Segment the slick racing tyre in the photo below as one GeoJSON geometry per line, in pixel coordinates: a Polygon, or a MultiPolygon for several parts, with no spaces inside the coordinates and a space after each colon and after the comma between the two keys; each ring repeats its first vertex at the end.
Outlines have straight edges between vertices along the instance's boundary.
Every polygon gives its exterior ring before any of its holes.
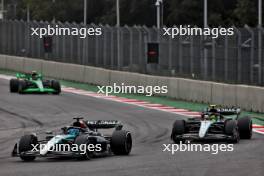
{"type": "Polygon", "coordinates": [[[225,134],[229,136],[231,136],[231,138],[226,141],[229,143],[238,143],[240,139],[238,128],[237,123],[235,120],[228,120],[226,121],[225,122],[225,134]]]}
{"type": "Polygon", "coordinates": [[[26,89],[27,85],[26,81],[24,80],[20,80],[19,82],[18,89],[18,93],[22,94],[25,89],[26,89]]]}
{"type": "Polygon", "coordinates": [[[19,80],[17,79],[11,79],[10,82],[10,92],[13,93],[18,92],[19,82],[19,80]]]}
{"type": "Polygon", "coordinates": [[[185,132],[185,121],[183,120],[176,120],[173,125],[172,133],[171,134],[171,138],[174,142],[175,143],[180,143],[180,142],[184,143],[185,141],[184,139],[180,139],[176,136],[179,135],[183,135],[185,132]]]}
{"type": "Polygon", "coordinates": [[[246,116],[246,117],[239,118],[238,121],[238,128],[241,140],[242,139],[251,139],[252,135],[252,122],[251,118],[246,116]]]}
{"type": "Polygon", "coordinates": [[[88,135],[79,135],[81,136],[77,136],[74,143],[77,144],[78,148],[78,153],[80,161],[81,160],[90,160],[92,158],[93,154],[90,150],[89,152],[87,145],[88,147],[89,143],[88,135]],[[85,144],[87,148],[87,150],[86,150],[84,154],[84,151],[81,151],[81,145],[82,145],[85,144]]]}
{"type": "Polygon", "coordinates": [[[60,94],[61,92],[61,87],[59,82],[55,80],[52,80],[51,83],[51,87],[55,90],[54,94],[60,94]]]}
{"type": "Polygon", "coordinates": [[[131,151],[132,147],[132,137],[130,132],[129,131],[121,130],[117,130],[119,131],[114,131],[112,135],[111,142],[111,148],[112,152],[116,155],[129,155],[131,151]]]}
{"type": "Polygon", "coordinates": [[[38,141],[36,136],[32,135],[26,135],[22,136],[19,142],[19,145],[18,149],[20,156],[20,158],[24,161],[31,161],[35,160],[36,157],[35,156],[31,156],[23,155],[23,152],[31,151],[33,148],[32,144],[36,145],[38,141]]]}

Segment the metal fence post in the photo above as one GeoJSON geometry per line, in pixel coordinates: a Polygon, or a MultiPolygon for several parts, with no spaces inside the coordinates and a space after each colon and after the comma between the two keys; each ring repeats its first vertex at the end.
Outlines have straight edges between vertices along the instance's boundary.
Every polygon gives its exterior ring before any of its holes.
{"type": "Polygon", "coordinates": [[[133,64],[133,32],[129,26],[128,28],[127,24],[125,27],[129,33],[129,43],[130,43],[129,47],[130,45],[129,50],[129,66],[130,68],[133,64]]]}
{"type": "Polygon", "coordinates": [[[19,27],[17,20],[14,20],[13,22],[13,26],[12,26],[14,29],[13,33],[14,33],[13,37],[13,41],[14,41],[12,45],[13,45],[13,50],[12,48],[13,52],[13,53],[17,54],[17,47],[18,43],[17,38],[18,40],[19,35],[17,35],[17,31],[19,30],[18,26],[19,27]]]}
{"type": "Polygon", "coordinates": [[[119,27],[119,34],[120,36],[119,41],[120,39],[119,44],[120,46],[119,47],[120,61],[120,66],[121,70],[123,69],[126,57],[125,59],[124,54],[124,44],[125,46],[124,41],[124,32],[123,27],[119,27]]]}
{"type": "Polygon", "coordinates": [[[254,60],[254,52],[255,46],[254,48],[255,43],[255,39],[254,34],[252,30],[249,26],[248,27],[246,24],[245,29],[250,33],[251,37],[241,45],[243,46],[241,47],[248,48],[250,47],[250,81],[253,85],[255,81],[254,78],[254,69],[255,65],[254,60]],[[247,42],[250,42],[250,45],[247,44],[247,42]]]}
{"type": "MultiPolygon", "coordinates": [[[[88,49],[89,45],[88,44],[89,39],[87,38],[83,39],[82,40],[82,47],[83,45],[82,50],[82,61],[83,65],[88,65],[89,62],[88,51],[89,53],[88,49]]],[[[87,27],[86,24],[82,23],[78,26],[81,28],[82,27],[87,27]]]]}
{"type": "Polygon", "coordinates": [[[229,54],[228,50],[229,44],[228,37],[229,36],[225,35],[224,48],[224,79],[227,80],[228,80],[228,75],[229,77],[228,72],[228,52],[229,54]]]}
{"type": "Polygon", "coordinates": [[[179,72],[182,76],[183,72],[183,44],[182,46],[183,39],[181,35],[177,36],[179,37],[179,61],[178,65],[179,69],[179,72]]]}
{"type": "Polygon", "coordinates": [[[214,38],[212,38],[212,79],[215,80],[216,76],[216,42],[214,38]]]}
{"type": "Polygon", "coordinates": [[[237,51],[237,82],[241,83],[239,82],[241,82],[241,75],[242,74],[241,70],[242,72],[241,67],[241,49],[242,45],[241,32],[236,28],[234,28],[237,34],[237,44],[238,42],[237,51]]]}
{"type": "Polygon", "coordinates": [[[264,31],[263,27],[260,28],[261,32],[261,38],[260,36],[261,40],[261,46],[259,47],[261,51],[260,52],[261,57],[259,58],[261,62],[261,71],[260,72],[262,80],[261,79],[261,84],[263,87],[264,83],[264,78],[263,74],[264,66],[264,51],[263,42],[264,36],[263,38],[264,32],[264,31]]]}
{"type": "Polygon", "coordinates": [[[258,28],[258,62],[259,66],[258,75],[258,84],[261,85],[262,85],[263,81],[262,83],[262,35],[263,29],[260,25],[258,28]]]}
{"type": "MultiPolygon", "coordinates": [[[[141,35],[143,35],[144,48],[143,55],[141,55],[141,56],[143,60],[141,63],[143,64],[143,69],[146,73],[148,70],[148,66],[150,66],[150,71],[155,70],[153,71],[157,71],[158,64],[149,64],[147,61],[147,53],[148,43],[151,42],[157,42],[159,45],[159,49],[160,47],[160,34],[159,36],[160,29],[156,28],[156,26],[153,26],[152,30],[155,31],[154,36],[158,38],[153,39],[151,33],[151,28],[147,28],[144,24],[143,28],[143,32],[142,30],[141,35]]],[[[159,57],[161,60],[161,52],[159,52],[159,57]]],[[[141,52],[142,54],[142,49],[141,52]]],[[[159,63],[160,65],[160,60],[159,63]]]]}
{"type": "Polygon", "coordinates": [[[8,44],[7,47],[8,45],[7,49],[8,47],[8,54],[11,54],[12,53],[11,49],[12,51],[12,45],[11,47],[12,41],[12,37],[13,31],[12,26],[12,22],[10,19],[8,22],[8,32],[9,30],[8,41],[7,40],[8,44]]]}
{"type": "Polygon", "coordinates": [[[173,54],[172,45],[172,37],[169,37],[169,58],[168,67],[170,71],[170,75],[171,74],[172,68],[172,52],[173,54]]]}
{"type": "Polygon", "coordinates": [[[107,58],[108,56],[107,51],[107,47],[109,47],[109,43],[107,43],[107,39],[108,31],[110,31],[109,26],[107,25],[103,27],[102,25],[103,32],[104,30],[103,39],[103,65],[106,69],[107,65],[107,58]]]}
{"type": "Polygon", "coordinates": [[[112,26],[111,31],[111,68],[114,69],[114,30],[112,26]]]}
{"type": "Polygon", "coordinates": [[[205,42],[207,38],[206,35],[203,39],[203,60],[202,58],[203,62],[203,66],[204,64],[203,71],[204,75],[203,76],[204,80],[207,80],[208,76],[208,49],[204,46],[204,42],[205,42]]]}
{"type": "Polygon", "coordinates": [[[190,68],[191,74],[194,74],[194,42],[192,34],[190,37],[190,68]]]}
{"type": "MultiPolygon", "coordinates": [[[[69,57],[71,61],[71,63],[77,63],[75,61],[74,54],[73,53],[77,51],[74,51],[73,47],[74,43],[74,37],[75,36],[71,35],[69,36],[69,40],[68,40],[70,44],[70,50],[69,48],[70,54],[69,52],[69,57]]],[[[71,23],[67,23],[67,24],[70,28],[74,26],[75,24],[76,23],[69,24],[71,23]]]]}
{"type": "MultiPolygon", "coordinates": [[[[101,52],[99,46],[99,37],[95,35],[95,66],[99,66],[99,58],[100,60],[99,56],[99,52],[101,52]]],[[[94,28],[96,28],[99,27],[94,24],[92,24],[93,29],[94,28]]]]}
{"type": "Polygon", "coordinates": [[[120,46],[121,42],[121,38],[119,37],[121,37],[120,28],[119,26],[116,27],[117,35],[117,66],[118,70],[121,70],[122,66],[121,59],[121,44],[120,46]]]}
{"type": "Polygon", "coordinates": [[[142,60],[142,47],[140,47],[142,44],[142,34],[141,36],[142,30],[141,32],[142,29],[140,27],[136,26],[135,28],[137,29],[139,35],[139,39],[138,46],[139,46],[138,55],[139,57],[138,62],[139,60],[138,64],[142,66],[141,64],[142,60]]]}

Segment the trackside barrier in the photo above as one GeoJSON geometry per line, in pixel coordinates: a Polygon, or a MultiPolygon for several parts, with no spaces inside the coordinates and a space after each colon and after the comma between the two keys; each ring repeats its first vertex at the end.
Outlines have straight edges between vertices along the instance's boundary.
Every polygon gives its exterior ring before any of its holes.
{"type": "Polygon", "coordinates": [[[84,78],[83,82],[86,83],[97,85],[103,85],[105,86],[109,85],[110,79],[110,72],[112,71],[100,68],[92,67],[88,66],[84,66],[84,78]]]}
{"type": "Polygon", "coordinates": [[[0,67],[1,69],[5,69],[6,67],[6,56],[4,55],[0,55],[0,67]]]}
{"type": "Polygon", "coordinates": [[[46,76],[62,79],[98,85],[112,85],[115,83],[120,86],[122,82],[126,85],[143,86],[168,86],[168,93],[163,96],[184,100],[207,103],[212,103],[230,106],[238,106],[246,110],[260,112],[264,112],[264,87],[241,85],[225,84],[206,81],[194,80],[189,79],[153,76],[135,73],[116,71],[93,67],[73,64],[69,64],[49,61],[10,56],[4,55],[0,55],[0,68],[2,69],[25,72],[28,72],[33,70],[40,71],[46,76]]]}
{"type": "Polygon", "coordinates": [[[6,68],[10,69],[11,70],[21,71],[24,72],[24,61],[25,59],[20,57],[8,56],[6,56],[6,68]]]}
{"type": "Polygon", "coordinates": [[[224,84],[223,97],[223,104],[227,105],[228,106],[232,106],[237,105],[237,101],[236,92],[238,87],[239,86],[235,85],[224,84]]]}
{"type": "Polygon", "coordinates": [[[210,82],[204,81],[190,80],[186,80],[186,79],[183,81],[189,82],[189,90],[190,88],[189,96],[189,100],[192,101],[205,103],[209,103],[213,101],[211,100],[212,94],[212,83],[210,82]]]}
{"type": "Polygon", "coordinates": [[[24,64],[23,71],[26,72],[31,72],[33,70],[40,72],[42,72],[42,61],[40,61],[33,59],[24,59],[24,64]]]}
{"type": "Polygon", "coordinates": [[[60,67],[60,63],[56,62],[47,61],[43,61],[42,64],[42,72],[45,76],[52,77],[60,79],[62,78],[61,75],[62,70],[61,68],[63,67],[60,67]]]}
{"type": "Polygon", "coordinates": [[[75,81],[80,82],[84,82],[84,69],[85,67],[81,65],[71,64],[67,64],[61,63],[60,62],[59,67],[61,67],[61,74],[60,78],[67,80],[75,81]]]}
{"type": "Polygon", "coordinates": [[[115,82],[117,85],[121,85],[123,83],[126,85],[133,86],[137,86],[142,85],[143,80],[142,83],[140,80],[141,74],[135,73],[124,72],[118,71],[110,71],[110,85],[113,85],[115,82]]]}

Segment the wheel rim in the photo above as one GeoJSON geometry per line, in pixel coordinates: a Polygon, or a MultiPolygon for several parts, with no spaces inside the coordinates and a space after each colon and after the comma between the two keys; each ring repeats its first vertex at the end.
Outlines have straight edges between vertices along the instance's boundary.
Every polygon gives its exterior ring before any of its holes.
{"type": "Polygon", "coordinates": [[[234,141],[238,142],[239,140],[239,133],[237,128],[235,128],[233,132],[233,135],[234,141]]]}
{"type": "Polygon", "coordinates": [[[129,152],[131,151],[132,145],[132,139],[130,133],[127,133],[126,137],[125,146],[126,152],[130,153],[129,152]]]}

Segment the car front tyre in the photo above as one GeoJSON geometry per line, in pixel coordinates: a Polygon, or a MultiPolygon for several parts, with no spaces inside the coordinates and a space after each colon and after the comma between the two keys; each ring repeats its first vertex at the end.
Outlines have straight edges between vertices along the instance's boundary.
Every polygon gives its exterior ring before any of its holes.
{"type": "Polygon", "coordinates": [[[18,92],[19,84],[19,80],[17,79],[11,79],[10,82],[10,92],[13,93],[18,92]]]}
{"type": "Polygon", "coordinates": [[[85,144],[87,147],[89,144],[89,140],[87,135],[79,135],[81,136],[77,136],[75,140],[74,144],[77,144],[78,148],[78,152],[79,158],[77,159],[84,160],[89,160],[91,159],[93,155],[92,152],[87,149],[87,152],[86,150],[84,154],[82,150],[81,152],[81,145],[85,144]]]}
{"type": "Polygon", "coordinates": [[[225,123],[225,134],[231,137],[226,141],[229,143],[238,143],[240,139],[238,128],[237,123],[235,120],[227,120],[225,123]]]}
{"type": "Polygon", "coordinates": [[[185,121],[183,120],[176,120],[173,125],[171,136],[171,139],[175,142],[173,143],[179,144],[180,142],[184,143],[185,141],[186,140],[177,138],[177,135],[183,135],[185,132],[185,121]]]}
{"type": "Polygon", "coordinates": [[[20,156],[20,158],[24,161],[31,161],[35,160],[36,157],[35,156],[31,156],[23,155],[23,152],[31,151],[33,148],[32,144],[37,144],[37,140],[38,141],[36,136],[32,135],[25,135],[23,136],[22,136],[19,142],[19,146],[18,149],[20,156]]]}
{"type": "Polygon", "coordinates": [[[51,85],[54,90],[55,90],[54,94],[58,94],[57,95],[61,93],[61,86],[59,82],[60,81],[52,80],[51,85]]]}

